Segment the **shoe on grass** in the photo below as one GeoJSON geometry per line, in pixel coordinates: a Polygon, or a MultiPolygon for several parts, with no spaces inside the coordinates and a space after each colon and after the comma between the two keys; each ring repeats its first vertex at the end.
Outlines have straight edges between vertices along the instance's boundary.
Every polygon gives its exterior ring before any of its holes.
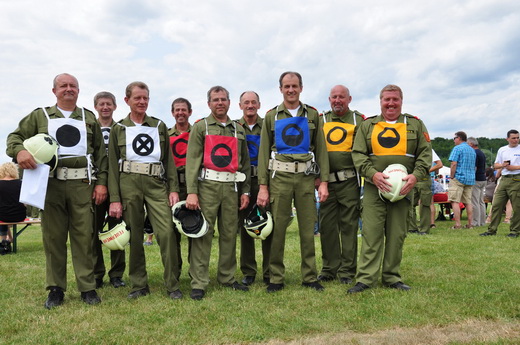
{"type": "Polygon", "coordinates": [[[81,292],[81,300],[87,304],[91,305],[95,305],[101,303],[101,300],[96,291],[97,290],[92,290],[85,292],[81,292]]]}
{"type": "Polygon", "coordinates": [[[352,294],[359,293],[371,288],[369,286],[363,283],[359,282],[357,282],[354,287],[351,288],[347,290],[347,293],[352,294]]]}
{"type": "Polygon", "coordinates": [[[255,280],[255,276],[245,276],[242,281],[242,284],[246,286],[249,286],[253,284],[255,280]]]}
{"type": "Polygon", "coordinates": [[[225,284],[222,286],[229,288],[230,288],[237,291],[242,291],[246,292],[250,290],[249,289],[247,286],[241,284],[236,281],[231,284],[225,284]]]}
{"type": "Polygon", "coordinates": [[[269,293],[276,292],[282,290],[284,288],[284,284],[279,284],[269,283],[266,290],[269,293]]]}
{"type": "Polygon", "coordinates": [[[47,309],[51,309],[60,305],[63,304],[64,298],[64,293],[62,289],[58,287],[54,286],[49,288],[49,292],[47,300],[45,302],[44,307],[47,309]]]}
{"type": "Polygon", "coordinates": [[[115,288],[123,287],[126,286],[125,282],[123,281],[121,277],[113,277],[111,278],[110,279],[110,284],[115,288]]]}
{"type": "Polygon", "coordinates": [[[183,297],[183,295],[179,288],[177,290],[168,293],[169,297],[174,300],[182,299],[183,297]]]}
{"type": "Polygon", "coordinates": [[[190,293],[190,298],[194,300],[201,300],[203,299],[205,295],[205,291],[201,289],[192,289],[190,293]]]}
{"type": "Polygon", "coordinates": [[[401,282],[398,282],[388,285],[389,288],[395,289],[403,291],[407,291],[411,290],[411,287],[401,282]]]}
{"type": "Polygon", "coordinates": [[[140,289],[129,293],[127,297],[129,299],[136,299],[150,294],[149,286],[144,288],[140,289]]]}
{"type": "Polygon", "coordinates": [[[301,285],[304,287],[310,288],[315,290],[318,291],[322,291],[325,289],[320,283],[316,281],[317,282],[313,282],[307,283],[309,282],[303,282],[301,285]]]}

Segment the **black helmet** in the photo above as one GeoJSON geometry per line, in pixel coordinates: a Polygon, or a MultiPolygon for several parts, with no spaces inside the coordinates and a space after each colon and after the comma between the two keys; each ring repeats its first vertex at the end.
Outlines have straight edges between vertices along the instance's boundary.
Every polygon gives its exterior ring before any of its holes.
{"type": "Polygon", "coordinates": [[[173,221],[176,226],[178,231],[189,237],[194,238],[198,238],[204,236],[208,231],[208,225],[201,211],[199,210],[191,210],[186,207],[186,201],[180,201],[173,206],[172,209],[173,221]]]}

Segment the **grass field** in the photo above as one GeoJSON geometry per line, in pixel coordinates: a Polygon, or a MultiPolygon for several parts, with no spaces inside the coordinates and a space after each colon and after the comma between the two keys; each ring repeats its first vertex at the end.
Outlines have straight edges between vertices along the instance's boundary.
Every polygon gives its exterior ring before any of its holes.
{"type": "MultiPolygon", "coordinates": [[[[299,344],[520,344],[520,240],[504,237],[509,231],[508,225],[500,225],[498,237],[479,237],[479,233],[485,231],[484,227],[467,230],[448,230],[453,222],[443,221],[427,236],[409,235],[406,240],[402,265],[403,278],[413,289],[407,293],[380,287],[355,295],[346,295],[347,286],[336,281],[325,284],[326,290],[321,293],[301,287],[299,244],[295,221],[288,232],[286,256],[286,290],[268,295],[263,284],[257,282],[248,293],[231,291],[216,284],[216,239],[214,244],[210,275],[212,282],[203,301],[193,301],[188,297],[190,288],[186,265],[181,275],[181,289],[186,297],[181,301],[172,301],[166,297],[162,281],[162,272],[157,244],[146,248],[148,270],[152,295],[130,302],[126,297],[130,289],[105,287],[98,291],[103,301],[99,306],[89,306],[80,301],[71,263],[68,267],[68,287],[64,305],[49,311],[42,307],[47,294],[45,290],[45,262],[39,226],[32,226],[19,238],[18,253],[0,257],[1,284],[0,289],[2,330],[0,334],[0,344],[203,344],[258,343],[279,344],[289,342],[299,344]]],[[[320,238],[316,238],[317,263],[321,267],[320,238]]],[[[184,239],[183,246],[185,258],[187,244],[184,239]]]]}

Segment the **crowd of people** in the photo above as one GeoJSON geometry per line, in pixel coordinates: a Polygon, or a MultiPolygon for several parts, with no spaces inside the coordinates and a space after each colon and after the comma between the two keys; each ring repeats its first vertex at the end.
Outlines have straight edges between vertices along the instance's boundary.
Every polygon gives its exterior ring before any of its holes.
{"type": "MultiPolygon", "coordinates": [[[[36,109],[21,120],[18,128],[7,137],[7,154],[23,169],[37,169],[37,161],[24,146],[24,141],[40,133],[47,133],[59,143],[57,167],[51,170],[42,213],[42,231],[46,262],[46,287],[49,292],[44,307],[50,309],[63,304],[66,288],[67,241],[69,237],[76,283],[82,300],[89,305],[102,302],[96,290],[102,287],[106,272],[101,243],[96,235],[106,227],[112,228],[123,219],[130,232],[128,272],[130,291],[127,298],[136,299],[150,294],[143,238],[152,229],[160,251],[166,295],[173,300],[184,298],[179,283],[182,268],[187,266],[191,283],[190,299],[204,299],[210,281],[209,266],[214,232],[218,231],[218,267],[216,281],[223,287],[246,293],[259,275],[269,294],[285,288],[284,256],[286,232],[296,208],[301,254],[301,286],[323,292],[322,283],[337,280],[343,284],[354,284],[347,293],[358,293],[376,286],[379,279],[388,288],[407,291],[412,288],[403,282],[400,269],[404,239],[413,226],[421,234],[429,234],[432,222],[433,193],[430,175],[442,167],[439,157],[432,150],[428,130],[419,118],[402,112],[403,92],[397,85],[387,85],[380,92],[381,114],[369,118],[348,107],[352,99],[348,87],[339,84],[331,88],[329,98],[331,109],[323,114],[300,100],[304,82],[300,73],[288,71],[279,76],[279,87],[283,100],[262,118],[260,97],[255,91],[244,91],[238,99],[243,115],[239,120],[232,120],[228,114],[231,104],[229,90],[219,85],[207,91],[208,116],[190,124],[192,109],[189,99],[176,98],[170,110],[176,124],[169,129],[164,120],[147,114],[150,90],[144,82],[132,82],[126,87],[124,100],[130,109],[127,117],[115,123],[116,96],[103,90],[94,96],[95,113],[77,106],[79,83],[74,76],[64,73],[54,78],[52,91],[56,97],[56,105],[36,109]],[[207,233],[199,237],[188,237],[188,255],[181,253],[182,236],[173,223],[171,207],[183,200],[188,210],[201,210],[208,225],[207,233]],[[255,205],[272,213],[273,231],[265,240],[256,241],[245,233],[244,220],[255,205]],[[391,164],[401,164],[407,172],[397,199],[390,201],[381,196],[393,189],[384,171],[391,164]],[[323,268],[317,269],[315,254],[314,225],[319,220],[323,268]],[[243,276],[241,280],[235,278],[237,267],[236,249],[237,235],[240,239],[239,268],[243,276]],[[261,265],[255,259],[255,246],[260,241],[262,255],[261,265]],[[363,225],[361,246],[358,259],[358,232],[360,217],[363,225]],[[415,215],[410,212],[419,204],[420,225],[415,224],[415,215]],[[316,200],[320,203],[319,219],[316,211],[316,200]]],[[[471,187],[475,182],[476,149],[467,147],[465,134],[457,131],[454,151],[450,157],[452,170],[449,196],[455,215],[455,228],[461,228],[459,202],[467,203],[468,227],[482,224],[485,211],[471,207],[471,187]]],[[[494,213],[486,236],[495,234],[502,208],[508,199],[513,203],[512,233],[518,236],[517,173],[520,168],[517,131],[510,131],[508,138],[510,145],[499,152],[495,168],[500,169],[504,180],[497,188],[493,201],[494,213]]],[[[124,250],[112,250],[110,256],[109,283],[115,288],[126,286],[123,276],[127,266],[124,250]]],[[[481,177],[479,166],[477,182],[487,181],[481,177]]]]}

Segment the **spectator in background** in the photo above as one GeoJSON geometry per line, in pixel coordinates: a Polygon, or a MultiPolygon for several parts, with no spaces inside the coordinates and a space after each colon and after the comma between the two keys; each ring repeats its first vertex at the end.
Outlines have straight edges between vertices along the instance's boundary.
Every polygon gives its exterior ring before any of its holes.
{"type": "Polygon", "coordinates": [[[485,155],[479,148],[477,139],[473,137],[469,137],[467,141],[468,145],[475,150],[476,155],[476,159],[475,184],[472,189],[472,194],[471,201],[473,208],[473,215],[472,222],[473,226],[482,226],[485,224],[486,214],[486,209],[484,201],[484,195],[486,184],[486,176],[485,172],[486,168],[486,159],[485,155]]]}
{"type": "MultiPolygon", "coordinates": [[[[485,169],[486,180],[486,184],[485,189],[484,200],[486,208],[487,210],[487,205],[488,203],[492,203],[493,198],[496,187],[496,180],[495,176],[494,169],[490,167],[489,167],[485,169]]],[[[486,219],[485,223],[489,223],[490,222],[491,212],[491,208],[490,206],[490,210],[486,219]]]]}
{"type": "MultiPolygon", "coordinates": [[[[25,205],[19,202],[21,185],[17,166],[11,162],[0,164],[0,221],[5,222],[19,222],[24,220],[26,215],[26,210],[25,205]]],[[[0,225],[0,242],[1,240],[0,254],[9,253],[11,248],[11,241],[12,237],[9,231],[8,225],[0,225]]]]}
{"type": "Polygon", "coordinates": [[[453,210],[455,224],[452,229],[461,229],[461,211],[459,203],[464,203],[467,210],[468,222],[465,228],[472,228],[473,209],[471,199],[472,188],[475,183],[475,170],[476,152],[467,143],[467,137],[466,133],[462,131],[455,132],[454,140],[455,146],[450,154],[451,168],[450,174],[451,180],[449,184],[448,197],[453,210]]]}
{"type": "MultiPolygon", "coordinates": [[[[489,200],[485,203],[491,203],[494,198],[495,193],[500,182],[500,180],[502,169],[496,169],[496,174],[494,168],[487,168],[492,170],[490,171],[493,175],[493,182],[490,182],[488,176],[488,183],[486,186],[486,198],[489,200]]],[[[505,214],[504,223],[509,224],[512,214],[512,207],[511,202],[509,199],[505,207],[505,214]]],[[[486,224],[489,224],[491,221],[492,212],[493,208],[491,204],[488,214],[487,212],[486,224]]]]}
{"type": "Polygon", "coordinates": [[[502,212],[508,200],[510,201],[513,209],[513,214],[511,219],[510,232],[507,236],[510,238],[517,238],[520,234],[520,201],[518,197],[520,189],[520,159],[519,132],[513,129],[507,132],[507,140],[509,144],[500,148],[497,154],[494,165],[495,169],[501,169],[502,176],[496,190],[493,202],[493,207],[494,213],[492,214],[491,221],[486,232],[479,235],[482,236],[492,236],[496,235],[498,226],[501,219],[502,212]]]}

